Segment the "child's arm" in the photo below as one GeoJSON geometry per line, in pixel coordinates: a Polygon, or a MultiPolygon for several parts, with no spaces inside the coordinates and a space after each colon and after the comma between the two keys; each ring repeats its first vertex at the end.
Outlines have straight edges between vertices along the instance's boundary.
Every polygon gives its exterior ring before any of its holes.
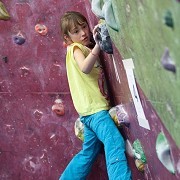
{"type": "Polygon", "coordinates": [[[77,47],[74,48],[74,57],[80,69],[83,73],[88,74],[90,73],[98,57],[100,50],[99,43],[98,45],[97,38],[97,25],[93,30],[93,34],[96,44],[89,54],[85,59],[85,57],[81,50],[77,47]]]}
{"type": "Polygon", "coordinates": [[[74,57],[80,69],[83,73],[88,74],[90,73],[98,57],[100,50],[99,45],[96,44],[95,47],[94,47],[86,58],[85,57],[81,50],[77,47],[75,47],[74,52],[74,57]]]}

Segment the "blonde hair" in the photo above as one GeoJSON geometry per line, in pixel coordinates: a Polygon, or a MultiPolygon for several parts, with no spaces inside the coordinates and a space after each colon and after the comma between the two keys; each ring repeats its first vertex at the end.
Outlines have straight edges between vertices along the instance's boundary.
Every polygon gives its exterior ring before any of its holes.
{"type": "Polygon", "coordinates": [[[62,16],[60,20],[60,24],[61,34],[64,40],[67,41],[64,39],[64,35],[68,36],[68,33],[73,26],[82,25],[83,23],[87,23],[88,25],[89,27],[89,25],[86,18],[80,13],[75,11],[69,11],[67,12],[62,16]]]}

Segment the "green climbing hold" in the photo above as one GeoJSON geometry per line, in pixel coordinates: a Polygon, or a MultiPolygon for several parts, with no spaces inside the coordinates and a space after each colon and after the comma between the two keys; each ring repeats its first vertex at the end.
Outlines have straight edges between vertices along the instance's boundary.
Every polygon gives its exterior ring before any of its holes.
{"type": "Polygon", "coordinates": [[[0,0],[0,20],[6,20],[10,19],[10,16],[5,7],[4,5],[0,0]]]}
{"type": "Polygon", "coordinates": [[[174,24],[171,11],[167,10],[165,16],[164,15],[164,20],[165,22],[164,21],[165,24],[173,29],[174,28],[174,24]]]}
{"type": "Polygon", "coordinates": [[[81,123],[80,118],[78,118],[75,122],[74,129],[75,131],[75,135],[82,141],[84,141],[84,126],[82,122],[81,123]]]}
{"type": "Polygon", "coordinates": [[[119,31],[120,29],[119,22],[119,18],[116,11],[114,9],[113,5],[112,0],[105,1],[103,0],[91,0],[91,7],[92,11],[97,17],[101,19],[105,19],[107,25],[111,28],[116,31],[119,31]]]}
{"type": "Polygon", "coordinates": [[[170,148],[169,144],[163,132],[160,132],[158,136],[157,135],[156,146],[156,150],[158,158],[165,167],[173,174],[175,174],[175,170],[172,162],[170,148]]]}
{"type": "Polygon", "coordinates": [[[146,163],[146,157],[143,149],[140,141],[138,139],[136,140],[135,140],[132,146],[133,146],[134,154],[135,159],[139,159],[140,160],[144,163],[146,163]]]}

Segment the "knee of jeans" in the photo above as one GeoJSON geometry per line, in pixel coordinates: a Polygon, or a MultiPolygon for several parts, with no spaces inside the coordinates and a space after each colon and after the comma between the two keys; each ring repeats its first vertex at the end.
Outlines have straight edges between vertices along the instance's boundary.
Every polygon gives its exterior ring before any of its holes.
{"type": "Polygon", "coordinates": [[[109,160],[109,165],[112,165],[121,161],[126,161],[126,156],[124,155],[120,156],[118,156],[114,157],[109,160]]]}

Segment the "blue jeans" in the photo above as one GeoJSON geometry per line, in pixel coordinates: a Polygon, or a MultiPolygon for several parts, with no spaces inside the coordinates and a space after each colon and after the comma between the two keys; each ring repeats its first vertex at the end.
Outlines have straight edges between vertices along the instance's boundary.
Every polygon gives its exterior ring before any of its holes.
{"type": "Polygon", "coordinates": [[[103,143],[105,152],[106,163],[109,180],[131,180],[131,173],[127,163],[127,160],[125,154],[125,145],[124,140],[122,136],[113,121],[108,111],[100,111],[100,112],[87,116],[81,117],[81,121],[84,125],[84,141],[82,149],[78,154],[74,156],[74,157],[68,165],[63,173],[60,178],[60,180],[85,180],[91,169],[93,163],[98,155],[103,143]]]}

